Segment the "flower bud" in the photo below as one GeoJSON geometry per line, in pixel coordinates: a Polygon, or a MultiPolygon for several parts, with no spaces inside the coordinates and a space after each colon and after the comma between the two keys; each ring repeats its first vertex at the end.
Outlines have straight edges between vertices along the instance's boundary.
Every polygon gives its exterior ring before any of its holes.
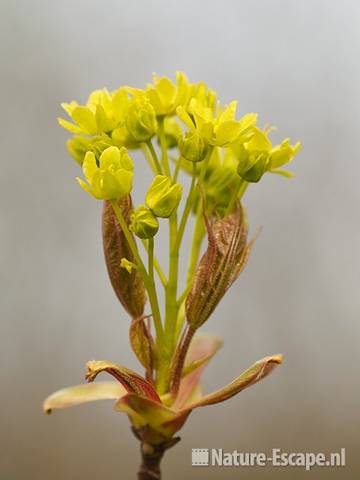
{"type": "Polygon", "coordinates": [[[153,180],[146,194],[146,204],[157,217],[164,218],[168,218],[178,206],[182,195],[182,185],[175,183],[173,184],[169,177],[162,175],[157,175],[153,180]]]}
{"type": "Polygon", "coordinates": [[[179,150],[182,156],[187,160],[193,162],[198,162],[203,161],[208,151],[208,144],[205,139],[202,138],[197,130],[191,130],[184,135],[179,141],[179,150]]]}
{"type": "Polygon", "coordinates": [[[135,140],[139,142],[147,142],[157,131],[158,126],[155,111],[153,107],[147,99],[138,97],[133,100],[129,107],[126,119],[126,127],[135,140]]]}
{"type": "Polygon", "coordinates": [[[133,211],[131,215],[131,223],[130,228],[135,234],[137,236],[142,239],[148,239],[153,237],[157,232],[159,228],[159,224],[157,219],[151,211],[144,205],[141,205],[133,211]]]}
{"type": "Polygon", "coordinates": [[[244,162],[239,162],[238,169],[238,173],[243,180],[254,183],[258,182],[262,177],[267,170],[268,170],[270,159],[269,155],[265,152],[251,152],[247,158],[244,162]]]}

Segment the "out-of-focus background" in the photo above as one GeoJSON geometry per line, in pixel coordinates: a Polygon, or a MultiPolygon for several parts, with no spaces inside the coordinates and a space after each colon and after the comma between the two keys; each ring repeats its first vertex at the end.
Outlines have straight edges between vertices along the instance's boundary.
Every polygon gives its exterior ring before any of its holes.
{"type": "MultiPolygon", "coordinates": [[[[127,417],[114,413],[109,402],[92,404],[45,416],[41,410],[42,399],[57,388],[82,382],[87,359],[110,359],[137,369],[136,362],[127,342],[129,322],[110,288],[104,265],[99,226],[101,205],[83,193],[74,180],[79,170],[63,148],[67,135],[56,123],[61,101],[85,100],[91,89],[129,84],[142,87],[156,73],[172,76],[176,69],[185,71],[192,81],[206,80],[224,100],[239,99],[239,112],[259,111],[261,124],[270,123],[280,127],[275,139],[288,136],[303,143],[303,150],[293,164],[294,181],[269,175],[247,191],[246,203],[253,232],[263,227],[247,269],[203,329],[221,334],[226,341],[223,349],[206,373],[205,390],[222,386],[263,355],[282,352],[286,361],[271,377],[220,406],[197,410],[182,432],[182,442],[168,453],[164,463],[165,478],[214,479],[222,478],[275,479],[355,479],[360,472],[359,445],[360,397],[358,359],[360,305],[359,132],[360,119],[359,2],[261,0],[139,1],[1,1],[1,139],[0,211],[1,318],[0,473],[0,480],[110,480],[134,478],[138,459],[138,444],[130,435],[127,417]],[[250,468],[243,472],[233,468],[191,468],[191,447],[260,452],[278,447],[286,451],[329,452],[347,448],[347,467],[340,469],[316,469],[308,473],[301,469],[250,468]]],[[[148,179],[138,166],[137,183],[144,189],[148,179]]]]}

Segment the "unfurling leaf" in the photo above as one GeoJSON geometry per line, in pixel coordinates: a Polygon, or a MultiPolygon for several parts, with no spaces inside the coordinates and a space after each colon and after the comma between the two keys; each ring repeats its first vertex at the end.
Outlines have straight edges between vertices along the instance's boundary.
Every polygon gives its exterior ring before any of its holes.
{"type": "Polygon", "coordinates": [[[223,218],[216,220],[206,219],[206,223],[208,235],[208,247],[200,261],[193,283],[192,288],[186,299],[186,317],[189,325],[194,329],[199,328],[210,316],[223,296],[240,274],[246,263],[251,249],[252,243],[247,244],[248,226],[242,206],[238,203],[232,213],[223,218]]]}
{"type": "Polygon", "coordinates": [[[160,402],[160,399],[151,383],[146,380],[141,376],[129,369],[114,363],[106,361],[89,361],[86,365],[88,370],[85,378],[90,382],[93,382],[99,373],[103,372],[107,372],[119,381],[129,393],[133,393],[139,396],[151,399],[156,402],[160,402]]]}
{"type": "Polygon", "coordinates": [[[114,399],[120,399],[128,393],[126,389],[121,384],[113,382],[96,382],[98,383],[87,384],[83,384],[62,389],[47,397],[43,404],[43,408],[46,413],[50,413],[54,409],[60,409],[78,405],[85,403],[99,400],[114,399]]]}
{"type": "Polygon", "coordinates": [[[222,402],[230,398],[249,386],[253,385],[273,371],[275,367],[282,363],[282,354],[276,354],[278,355],[269,356],[259,360],[232,382],[223,388],[208,395],[202,397],[201,399],[190,405],[187,407],[190,409],[207,405],[210,405],[222,402]]]}
{"type": "Polygon", "coordinates": [[[131,346],[136,356],[141,364],[145,367],[147,373],[151,378],[152,371],[155,366],[155,356],[154,347],[155,349],[154,341],[152,337],[148,327],[145,322],[145,317],[139,317],[132,320],[129,334],[131,346]]]}
{"type": "Polygon", "coordinates": [[[188,404],[197,400],[197,396],[201,396],[200,378],[207,364],[218,351],[221,347],[223,342],[218,336],[202,333],[196,335],[191,343],[189,350],[186,356],[184,369],[183,370],[183,378],[181,379],[180,386],[173,408],[178,409],[184,408],[188,404]]]}
{"type": "MultiPolygon", "coordinates": [[[[128,262],[136,263],[133,254],[119,225],[110,202],[105,201],[104,205],[102,221],[103,246],[107,268],[111,283],[116,294],[121,303],[127,312],[134,318],[140,317],[143,313],[146,300],[145,288],[141,277],[137,269],[133,268],[130,272],[121,265],[122,258],[126,258],[128,262]]],[[[130,223],[131,199],[129,196],[118,202],[126,221],[130,223]]]]}

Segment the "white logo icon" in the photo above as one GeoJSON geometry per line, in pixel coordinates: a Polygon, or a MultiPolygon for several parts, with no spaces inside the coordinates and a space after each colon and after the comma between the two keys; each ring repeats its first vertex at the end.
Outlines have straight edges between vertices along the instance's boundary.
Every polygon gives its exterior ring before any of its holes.
{"type": "Polygon", "coordinates": [[[192,466],[208,466],[209,464],[209,450],[207,449],[192,449],[192,466]]]}

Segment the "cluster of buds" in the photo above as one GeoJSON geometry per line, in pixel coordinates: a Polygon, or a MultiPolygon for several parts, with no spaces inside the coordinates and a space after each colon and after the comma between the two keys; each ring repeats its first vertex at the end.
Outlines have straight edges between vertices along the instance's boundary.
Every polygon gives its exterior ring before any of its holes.
{"type": "Polygon", "coordinates": [[[74,102],[61,104],[71,120],[59,119],[59,124],[74,135],[67,143],[69,153],[81,167],[85,180],[78,178],[79,185],[95,199],[104,201],[102,228],[105,258],[110,280],[118,299],[131,318],[129,327],[131,347],[146,372],[142,376],[120,365],[105,361],[92,361],[87,364],[87,384],[60,390],[45,400],[44,407],[46,411],[101,399],[116,399],[115,410],[128,413],[135,435],[142,441],[145,466],[174,442],[174,436],[194,408],[221,402],[259,381],[281,362],[281,355],[268,356],[257,362],[227,386],[211,394],[201,395],[200,378],[205,367],[221,346],[221,341],[216,337],[199,333],[199,329],[209,318],[226,292],[236,280],[247,262],[253,242],[248,240],[248,223],[242,199],[249,184],[258,182],[267,173],[291,176],[283,167],[292,160],[299,150],[300,143],[292,145],[288,138],[275,147],[269,139],[270,128],[259,128],[256,113],[248,113],[237,119],[237,101],[224,106],[218,101],[216,93],[204,83],[191,83],[183,73],[177,73],[175,82],[165,77],[154,76],[153,82],[142,89],[125,86],[111,92],[105,89],[92,92],[84,106],[74,102]],[[144,167],[143,160],[134,161],[128,152],[140,150],[153,175],[141,205],[134,206],[131,195],[137,176],[144,167]],[[188,258],[187,280],[180,291],[179,272],[185,259],[179,262],[181,245],[190,216],[194,216],[192,244],[188,258]],[[169,259],[167,275],[156,257],[156,236],[164,221],[169,224],[169,259]],[[102,371],[115,378],[115,382],[93,382],[102,371]],[[165,290],[165,306],[161,307],[158,294],[159,287],[165,290]],[[207,237],[207,248],[200,257],[202,243],[207,237]],[[138,248],[141,242],[145,248],[145,254],[138,248]],[[184,185],[179,180],[181,172],[184,185]]]}

